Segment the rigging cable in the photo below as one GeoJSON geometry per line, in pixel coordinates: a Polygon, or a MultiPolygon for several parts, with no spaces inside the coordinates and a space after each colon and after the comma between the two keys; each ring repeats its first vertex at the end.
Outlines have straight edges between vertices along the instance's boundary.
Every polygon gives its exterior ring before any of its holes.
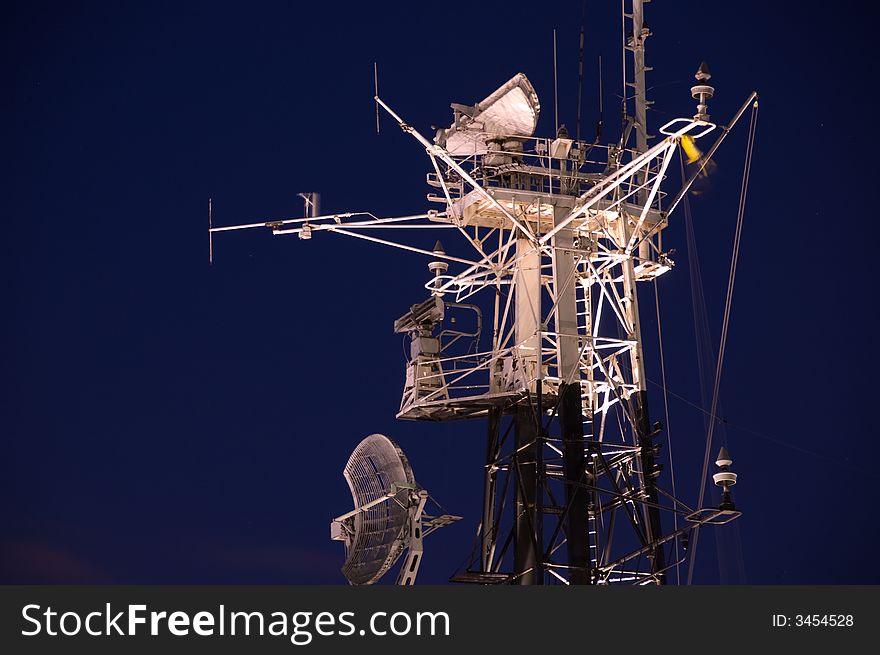
{"type": "MultiPolygon", "coordinates": [[[[751,115],[745,161],[733,248],[719,349],[717,358],[709,426],[707,435],[699,497],[697,508],[701,510],[703,506],[712,446],[712,439],[715,426],[722,368],[729,326],[729,322],[741,237],[756,126],[758,105],[756,100],[751,115]]],[[[694,528],[688,572],[687,585],[692,584],[699,534],[699,524],[694,528]]]]}
{"type": "MultiPolygon", "coordinates": [[[[742,433],[746,433],[783,447],[796,451],[857,472],[862,469],[847,462],[848,460],[837,459],[827,454],[804,448],[800,445],[794,444],[779,437],[761,432],[740,424],[730,422],[726,417],[716,415],[715,420],[718,424],[742,433]]],[[[649,383],[662,390],[669,395],[703,414],[706,418],[710,417],[709,411],[699,404],[669,389],[663,389],[662,384],[648,378],[649,383]]]]}
{"type": "MultiPolygon", "coordinates": [[[[695,343],[701,405],[701,410],[705,416],[705,430],[704,435],[708,433],[710,415],[708,409],[712,392],[710,387],[709,376],[714,377],[715,350],[712,345],[698,251],[695,236],[690,203],[686,192],[682,197],[687,240],[691,297],[695,343]]],[[[719,575],[722,570],[721,544],[716,539],[716,545],[719,549],[718,555],[719,575]]],[[[680,166],[683,185],[686,179],[684,159],[680,157],[680,166]]],[[[727,446],[726,435],[719,430],[720,441],[727,446]]],[[[707,155],[705,161],[707,165],[709,160],[707,155]]],[[[716,411],[716,417],[720,410],[720,406],[716,411]]],[[[700,171],[705,167],[701,164],[700,171]]]]}
{"type": "MultiPolygon", "coordinates": [[[[690,204],[686,190],[682,197],[687,240],[691,298],[699,386],[701,402],[700,409],[705,416],[705,436],[709,429],[709,410],[711,393],[709,377],[714,378],[715,349],[711,345],[711,334],[708,320],[704,290],[690,204]]],[[[687,188],[684,159],[680,158],[680,165],[682,182],[687,188]]],[[[719,549],[718,558],[719,574],[722,570],[720,543],[716,540],[716,545],[719,549]]],[[[720,441],[727,445],[726,435],[719,430],[720,441]]],[[[720,406],[716,410],[716,417],[720,410],[720,406]]],[[[702,172],[704,165],[698,169],[702,172]]],[[[707,154],[705,161],[709,161],[707,154]]]]}
{"type": "MultiPolygon", "coordinates": [[[[660,300],[656,276],[653,281],[654,289],[656,316],[661,377],[663,388],[663,395],[666,431],[668,444],[668,451],[672,496],[677,498],[673,460],[672,443],[668,397],[666,390],[666,374],[661,325],[660,300]]],[[[676,578],[677,584],[681,585],[680,565],[682,561],[679,554],[679,540],[675,539],[676,578]]],[[[673,513],[674,531],[678,533],[678,513],[673,513]]]]}

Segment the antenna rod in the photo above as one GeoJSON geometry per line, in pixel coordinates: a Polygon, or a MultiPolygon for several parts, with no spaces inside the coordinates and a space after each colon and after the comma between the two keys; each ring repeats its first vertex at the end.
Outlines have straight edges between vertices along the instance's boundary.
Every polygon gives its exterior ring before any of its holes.
{"type": "Polygon", "coordinates": [[[326,219],[332,219],[347,218],[359,215],[372,215],[367,212],[347,212],[336,214],[328,214],[321,216],[316,216],[268,221],[211,228],[212,233],[255,228],[271,228],[276,229],[281,226],[294,223],[306,223],[310,221],[318,221],[326,219]]]}
{"type": "Polygon", "coordinates": [[[582,18],[580,30],[579,45],[578,70],[578,84],[577,107],[576,130],[576,140],[580,142],[580,132],[582,101],[583,69],[585,25],[585,18],[586,0],[583,0],[582,7],[582,18]]]}
{"type": "Polygon", "coordinates": [[[603,91],[602,68],[602,58],[599,54],[598,61],[598,83],[599,87],[598,91],[599,109],[599,119],[596,128],[596,138],[597,142],[601,138],[604,124],[603,109],[603,91]]]}
{"type": "Polygon", "coordinates": [[[208,209],[209,227],[209,265],[213,263],[213,237],[212,214],[212,199],[213,198],[209,197],[208,209]]]}
{"type": "Polygon", "coordinates": [[[553,31],[553,55],[554,77],[554,93],[555,115],[555,120],[556,134],[558,134],[559,127],[558,106],[558,95],[557,72],[557,49],[556,28],[553,31]]]}
{"type": "Polygon", "coordinates": [[[377,62],[374,61],[374,95],[376,118],[376,131],[378,136],[380,130],[379,115],[379,109],[378,98],[379,94],[378,85],[378,73],[377,62]]]}
{"type": "MultiPolygon", "coordinates": [[[[627,73],[626,52],[627,46],[626,21],[625,0],[621,0],[621,31],[622,47],[621,51],[622,55],[622,72],[623,84],[621,93],[622,99],[622,122],[626,125],[628,114],[627,85],[627,73]]],[[[626,143],[624,142],[621,147],[625,147],[626,143]]]]}

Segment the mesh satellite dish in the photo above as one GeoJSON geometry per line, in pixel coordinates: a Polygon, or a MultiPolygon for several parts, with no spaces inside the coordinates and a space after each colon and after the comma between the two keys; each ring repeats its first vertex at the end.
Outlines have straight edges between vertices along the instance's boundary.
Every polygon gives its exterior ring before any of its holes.
{"type": "Polygon", "coordinates": [[[423,538],[438,528],[462,518],[446,514],[434,517],[424,512],[430,494],[417,484],[406,456],[395,442],[382,434],[373,434],[364,439],[353,451],[343,472],[350,489],[355,509],[334,519],[331,523],[331,538],[345,542],[346,559],[341,571],[352,585],[374,584],[390,569],[406,550],[407,554],[397,578],[397,585],[412,585],[419,569],[423,552],[423,538]]]}
{"type": "Polygon", "coordinates": [[[449,129],[440,131],[435,141],[444,146],[450,154],[459,155],[485,154],[489,149],[488,142],[506,137],[517,138],[526,138],[532,136],[536,128],[540,110],[540,104],[535,90],[524,74],[518,73],[484,100],[472,106],[453,103],[454,121],[449,129]]]}

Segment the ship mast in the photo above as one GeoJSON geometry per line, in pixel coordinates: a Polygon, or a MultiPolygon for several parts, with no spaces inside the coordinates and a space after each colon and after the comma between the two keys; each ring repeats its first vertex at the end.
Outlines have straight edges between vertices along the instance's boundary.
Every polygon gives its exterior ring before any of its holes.
{"type": "MultiPolygon", "coordinates": [[[[634,269],[634,260],[630,259],[624,266],[627,319],[632,327],[631,337],[636,343],[631,354],[632,377],[638,389],[633,395],[631,405],[636,441],[640,448],[640,480],[649,502],[642,506],[647,540],[653,541],[662,531],[655,479],[650,473],[656,469],[653,438],[649,414],[638,299],[634,269]]],[[[646,79],[645,43],[651,33],[644,21],[644,0],[632,0],[632,11],[624,17],[630,21],[631,29],[624,39],[624,49],[631,54],[633,77],[631,85],[634,93],[636,145],[636,152],[641,154],[648,150],[646,79]]],[[[663,549],[659,548],[648,554],[659,583],[665,582],[666,563],[663,549]]],[[[640,247],[640,259],[647,260],[650,256],[650,241],[644,240],[640,247]]],[[[644,204],[648,192],[644,184],[639,193],[640,202],[644,204]]],[[[643,183],[647,180],[645,171],[643,183]]],[[[629,93],[625,88],[624,97],[629,93]]]]}
{"type": "MultiPolygon", "coordinates": [[[[398,419],[438,421],[486,419],[488,428],[477,550],[466,570],[452,577],[455,581],[520,584],[664,584],[668,568],[667,549],[699,524],[723,524],[740,516],[728,492],[722,506],[692,508],[659,487],[659,428],[649,417],[637,287],[672,269],[669,253],[662,252],[660,234],[670,220],[661,186],[682,138],[699,139],[716,128],[704,111],[709,92],[698,94],[701,109],[693,117],[673,119],[658,129],[663,138],[650,146],[647,121],[644,0],[631,0],[631,12],[623,11],[625,60],[631,61],[632,83],[624,70],[624,128],[617,144],[573,140],[562,125],[551,138],[534,136],[540,110],[537,94],[524,74],[518,74],[476,105],[452,104],[453,122],[428,139],[376,95],[376,103],[427,153],[430,163],[428,200],[441,208],[401,217],[381,218],[365,211],[321,215],[307,193],[307,217],[211,228],[211,232],[267,226],[275,234],[311,239],[322,233],[353,237],[430,257],[426,297],[394,321],[394,331],[410,338],[398,419]],[[432,250],[389,237],[417,229],[445,230],[463,237],[471,256],[449,255],[439,239],[432,250]],[[685,526],[664,534],[660,513],[680,514],[685,526]],[[627,89],[633,89],[634,117],[629,117],[627,89]],[[635,130],[635,148],[627,145],[635,130]]],[[[735,480],[725,453],[725,475],[726,493],[735,480]]],[[[710,155],[744,111],[745,104],[711,149],[710,155]]]]}

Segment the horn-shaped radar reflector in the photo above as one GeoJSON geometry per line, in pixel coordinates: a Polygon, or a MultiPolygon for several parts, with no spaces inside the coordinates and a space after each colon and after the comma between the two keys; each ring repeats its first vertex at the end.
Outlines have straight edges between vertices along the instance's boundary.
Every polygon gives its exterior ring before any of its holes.
{"type": "Polygon", "coordinates": [[[448,130],[441,130],[436,141],[454,155],[484,154],[488,150],[487,142],[505,137],[520,138],[530,137],[535,131],[540,111],[540,104],[535,90],[524,74],[518,73],[484,100],[473,106],[452,104],[456,119],[448,130]]]}

